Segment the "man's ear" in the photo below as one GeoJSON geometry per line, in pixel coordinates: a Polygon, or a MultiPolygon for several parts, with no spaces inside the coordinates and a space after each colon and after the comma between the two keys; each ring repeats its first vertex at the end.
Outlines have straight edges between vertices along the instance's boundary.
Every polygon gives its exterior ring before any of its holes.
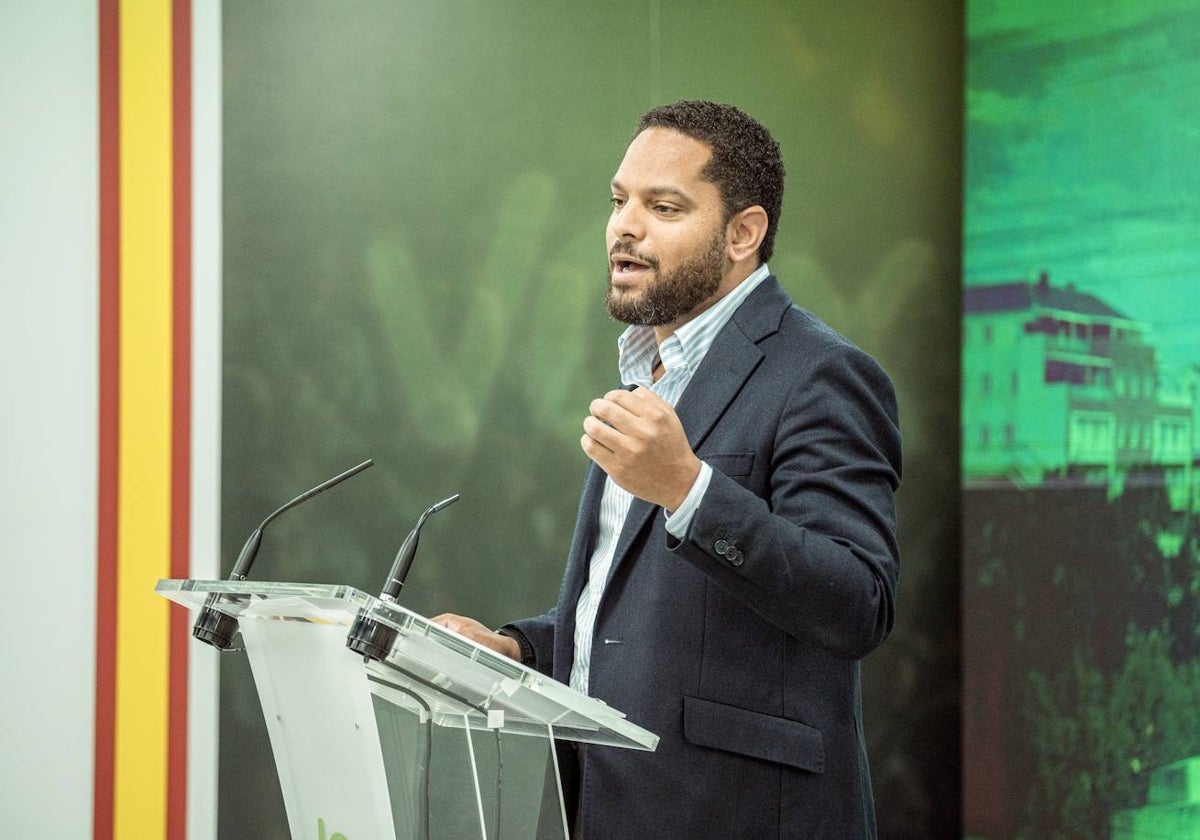
{"type": "Polygon", "coordinates": [[[768,226],[768,215],[762,206],[755,205],[741,210],[732,217],[727,226],[727,251],[729,259],[735,263],[755,256],[766,234],[768,226]]]}

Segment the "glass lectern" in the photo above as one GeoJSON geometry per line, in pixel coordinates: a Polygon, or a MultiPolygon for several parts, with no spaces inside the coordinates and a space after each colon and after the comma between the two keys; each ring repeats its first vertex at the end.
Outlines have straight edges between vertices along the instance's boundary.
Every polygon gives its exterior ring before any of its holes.
{"type": "Polygon", "coordinates": [[[264,712],[293,839],[332,840],[467,840],[565,840],[568,836],[554,747],[555,738],[633,749],[655,750],[658,737],[626,720],[620,712],[449,631],[408,610],[346,586],[232,581],[162,580],[155,591],[193,610],[209,605],[237,621],[264,712]],[[380,658],[366,658],[346,648],[347,634],[365,619],[377,630],[380,658]]]}

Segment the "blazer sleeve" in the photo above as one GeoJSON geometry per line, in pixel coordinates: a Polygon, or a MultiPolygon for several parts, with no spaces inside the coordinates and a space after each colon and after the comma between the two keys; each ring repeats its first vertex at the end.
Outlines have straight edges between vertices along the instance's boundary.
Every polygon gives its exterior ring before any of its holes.
{"type": "Polygon", "coordinates": [[[524,663],[548,676],[553,674],[553,656],[555,641],[555,629],[557,606],[548,612],[539,616],[510,622],[499,630],[518,633],[527,642],[533,653],[533,662],[524,663]]]}
{"type": "Polygon", "coordinates": [[[804,360],[769,441],[770,455],[765,498],[716,470],[683,540],[667,535],[667,547],[700,569],[769,622],[840,657],[861,658],[883,642],[893,627],[899,563],[894,501],[901,474],[901,444],[894,386],[872,358],[849,343],[835,342],[804,360]]]}

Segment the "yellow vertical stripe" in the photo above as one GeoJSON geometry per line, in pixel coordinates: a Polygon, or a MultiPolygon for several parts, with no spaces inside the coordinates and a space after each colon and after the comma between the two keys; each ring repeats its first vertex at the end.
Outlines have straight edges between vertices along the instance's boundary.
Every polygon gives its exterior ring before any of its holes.
{"type": "Polygon", "coordinates": [[[168,673],[168,603],[152,593],[157,579],[169,576],[170,528],[172,276],[171,7],[169,0],[126,0],[120,4],[120,186],[121,201],[120,395],[114,837],[121,838],[161,838],[165,836],[168,673]]]}

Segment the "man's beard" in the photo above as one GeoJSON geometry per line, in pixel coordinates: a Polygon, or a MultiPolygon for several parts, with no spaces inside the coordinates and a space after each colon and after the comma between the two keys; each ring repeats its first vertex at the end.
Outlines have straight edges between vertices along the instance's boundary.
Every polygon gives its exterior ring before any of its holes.
{"type": "Polygon", "coordinates": [[[660,272],[658,261],[641,256],[629,246],[615,245],[611,253],[606,303],[610,316],[626,324],[644,326],[659,326],[675,322],[715,294],[719,288],[723,277],[725,242],[724,228],[718,227],[702,252],[691,259],[665,272],[660,272]],[[622,253],[635,256],[648,262],[653,275],[645,284],[640,293],[622,293],[615,290],[612,281],[611,257],[622,253]]]}

